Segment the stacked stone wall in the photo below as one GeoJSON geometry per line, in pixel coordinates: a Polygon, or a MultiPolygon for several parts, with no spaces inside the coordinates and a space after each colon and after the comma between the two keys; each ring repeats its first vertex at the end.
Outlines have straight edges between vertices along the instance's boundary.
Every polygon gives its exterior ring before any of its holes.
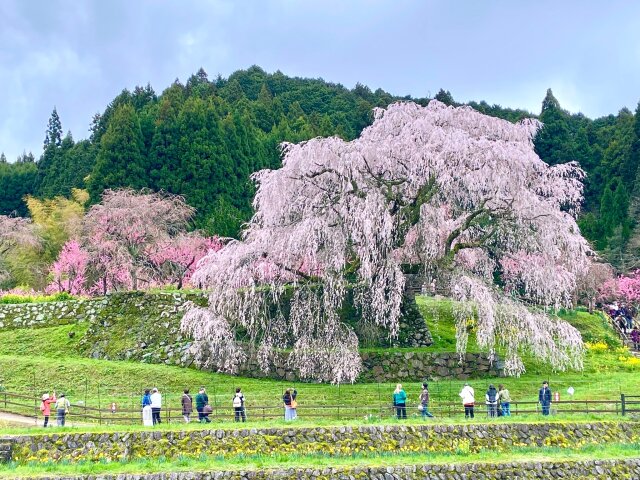
{"type": "Polygon", "coordinates": [[[0,439],[0,443],[11,443],[12,460],[18,463],[69,461],[115,461],[162,457],[176,459],[180,457],[253,455],[302,454],[319,454],[339,457],[374,452],[380,453],[455,452],[462,451],[472,453],[484,450],[507,452],[516,447],[542,447],[575,448],[590,444],[633,443],[640,441],[640,422],[594,422],[590,423],[538,423],[405,426],[405,425],[341,427],[216,429],[206,430],[93,433],[69,433],[13,436],[0,439]]]}
{"type": "Polygon", "coordinates": [[[180,472],[170,472],[139,474],[95,474],[83,476],[48,475],[26,480],[213,480],[398,480],[419,480],[428,479],[451,480],[469,479],[496,480],[542,480],[557,478],[568,480],[582,480],[586,479],[603,480],[637,480],[640,476],[640,459],[618,459],[612,460],[567,461],[541,461],[494,463],[462,463],[442,465],[431,464],[423,465],[368,467],[326,467],[261,470],[180,472]]]}

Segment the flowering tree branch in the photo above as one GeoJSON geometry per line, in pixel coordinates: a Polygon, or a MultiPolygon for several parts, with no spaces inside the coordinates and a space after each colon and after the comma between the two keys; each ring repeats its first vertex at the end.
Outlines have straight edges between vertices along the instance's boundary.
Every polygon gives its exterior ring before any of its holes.
{"type": "Polygon", "coordinates": [[[337,382],[354,380],[362,367],[358,353],[358,338],[338,316],[351,288],[354,305],[363,312],[361,321],[387,329],[390,336],[396,336],[405,283],[403,267],[415,266],[453,298],[458,322],[458,350],[462,354],[466,347],[466,320],[475,317],[478,344],[492,352],[498,347],[506,352],[506,370],[514,375],[523,372],[522,353],[532,353],[559,369],[581,366],[582,343],[579,332],[544,310],[571,304],[577,280],[588,268],[589,245],[581,236],[575,221],[582,195],[583,171],[574,163],[549,167],[534,152],[532,139],[541,124],[529,119],[515,124],[481,114],[468,107],[450,108],[434,100],[425,108],[412,103],[400,103],[375,111],[375,122],[351,143],[335,137],[283,145],[283,168],[263,171],[253,174],[258,187],[254,202],[255,212],[240,241],[231,241],[218,252],[212,252],[200,261],[193,278],[211,290],[207,312],[195,310],[184,317],[182,326],[208,351],[217,353],[207,361],[224,369],[236,368],[238,356],[225,357],[238,332],[245,332],[258,351],[265,369],[277,348],[291,348],[290,361],[303,377],[337,382]],[[287,312],[280,306],[289,285],[294,285],[287,312]]]}

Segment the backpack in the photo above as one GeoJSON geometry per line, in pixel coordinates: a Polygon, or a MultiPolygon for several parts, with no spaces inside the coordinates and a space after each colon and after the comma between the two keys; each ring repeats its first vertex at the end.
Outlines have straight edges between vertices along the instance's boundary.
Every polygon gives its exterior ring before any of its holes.
{"type": "Polygon", "coordinates": [[[233,407],[237,408],[242,406],[242,398],[240,395],[236,394],[233,399],[233,407]]]}
{"type": "Polygon", "coordinates": [[[494,389],[490,389],[487,393],[488,399],[490,403],[495,403],[496,401],[496,390],[494,389]]]}

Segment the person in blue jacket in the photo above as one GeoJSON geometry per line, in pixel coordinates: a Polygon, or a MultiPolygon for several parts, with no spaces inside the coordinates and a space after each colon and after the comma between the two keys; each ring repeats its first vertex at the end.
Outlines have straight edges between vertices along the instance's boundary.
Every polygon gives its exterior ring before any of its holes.
{"type": "Polygon", "coordinates": [[[552,395],[547,381],[544,381],[539,391],[539,395],[538,400],[542,408],[542,415],[549,415],[552,395]]]}
{"type": "Polygon", "coordinates": [[[398,419],[407,419],[406,410],[406,403],[407,397],[406,393],[403,389],[401,384],[397,384],[397,386],[393,394],[393,403],[396,410],[396,414],[398,419]]]}
{"type": "Polygon", "coordinates": [[[146,406],[150,406],[151,404],[151,398],[150,389],[145,389],[142,399],[142,408],[144,408],[146,406]]]}

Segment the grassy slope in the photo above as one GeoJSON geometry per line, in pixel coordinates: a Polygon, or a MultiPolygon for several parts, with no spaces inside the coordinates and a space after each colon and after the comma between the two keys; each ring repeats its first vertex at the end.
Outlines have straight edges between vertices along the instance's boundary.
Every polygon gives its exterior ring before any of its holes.
{"type": "MultiPolygon", "coordinates": [[[[9,391],[37,395],[51,388],[65,391],[74,402],[81,400],[92,406],[103,405],[114,401],[123,406],[137,405],[139,392],[145,387],[158,386],[165,394],[166,401],[175,406],[179,401],[180,392],[186,387],[194,391],[201,385],[206,385],[213,404],[227,405],[235,386],[242,386],[250,405],[278,406],[283,390],[290,385],[284,382],[242,378],[162,365],[103,361],[81,358],[77,352],[77,344],[86,326],[68,326],[0,332],[0,383],[9,391]],[[72,339],[68,332],[76,332],[72,339]]],[[[577,390],[574,399],[613,399],[623,392],[637,392],[640,369],[621,366],[616,353],[590,354],[586,358],[584,372],[554,373],[549,367],[538,362],[528,361],[528,374],[519,378],[495,379],[494,383],[505,383],[516,400],[534,401],[541,379],[549,379],[553,389],[563,392],[571,385],[577,390]]],[[[337,386],[306,384],[300,387],[301,403],[320,405],[334,404],[359,405],[376,405],[387,402],[394,385],[362,384],[337,386]]],[[[455,351],[455,330],[451,316],[451,304],[447,300],[418,300],[434,336],[435,346],[419,350],[434,351],[455,351]]],[[[585,339],[593,341],[602,339],[612,343],[616,341],[610,328],[600,317],[583,312],[574,312],[564,316],[583,332],[585,339]]],[[[463,381],[440,381],[430,383],[435,411],[439,402],[459,401],[457,396],[463,381]]],[[[405,385],[410,401],[415,399],[419,391],[419,384],[405,385]]],[[[482,393],[491,379],[471,381],[477,391],[482,393]]],[[[473,335],[469,343],[469,351],[478,351],[473,335]]]]}

